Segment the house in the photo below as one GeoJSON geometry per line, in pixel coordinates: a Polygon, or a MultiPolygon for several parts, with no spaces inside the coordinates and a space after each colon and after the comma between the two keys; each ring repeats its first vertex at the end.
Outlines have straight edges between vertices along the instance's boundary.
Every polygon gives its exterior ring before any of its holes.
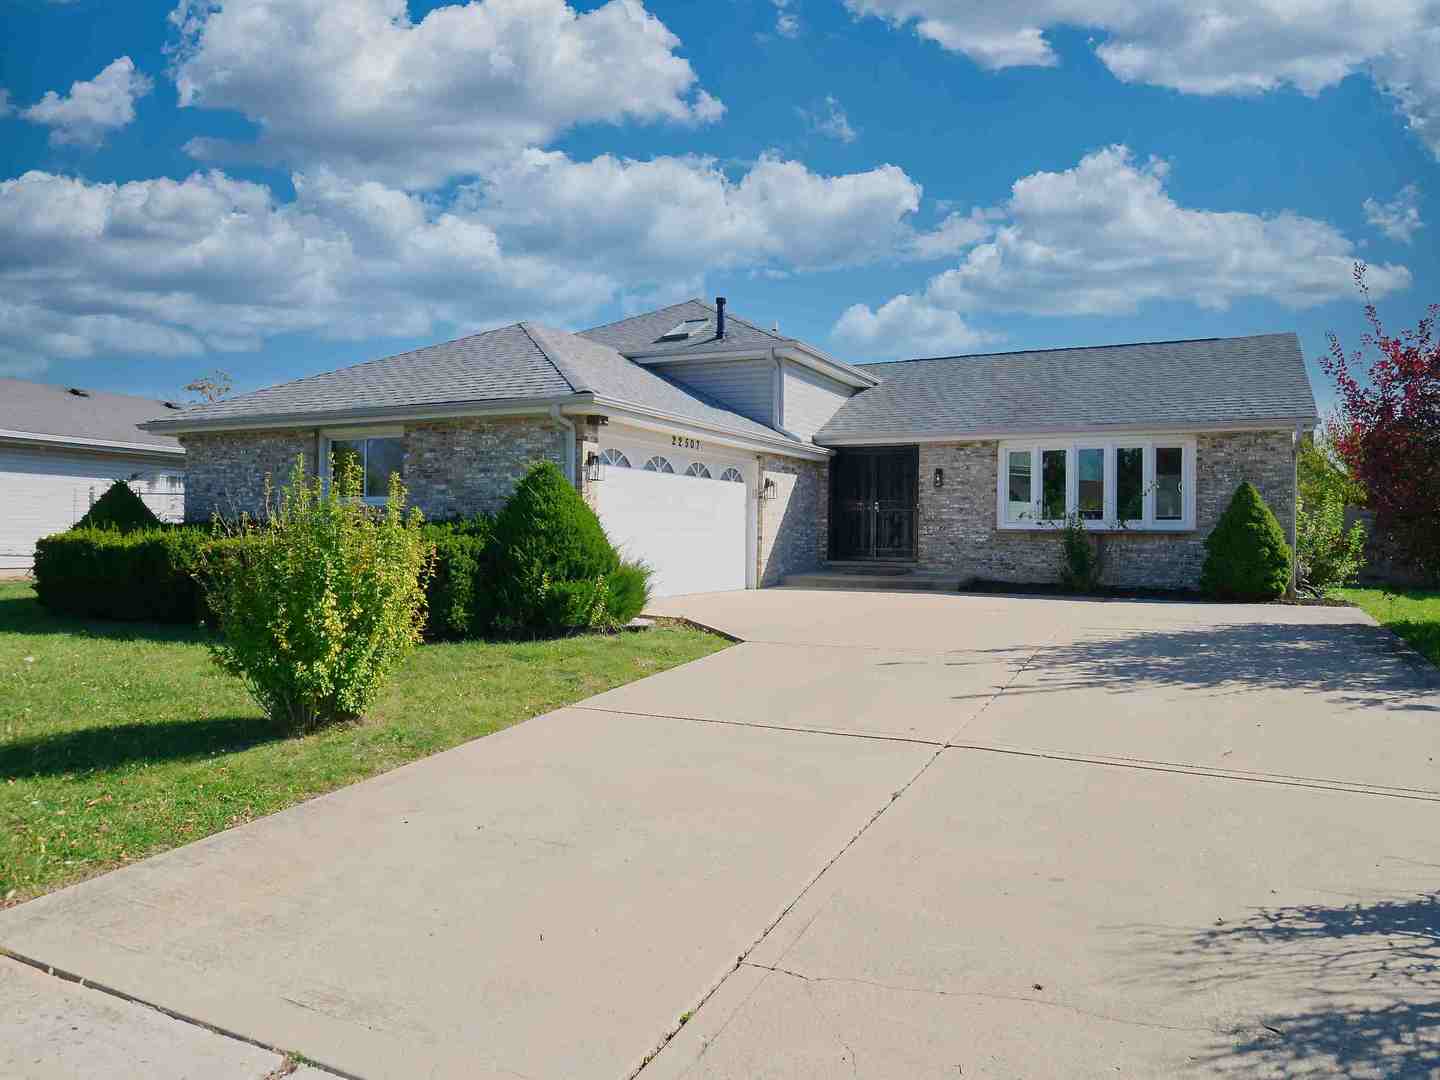
{"type": "Polygon", "coordinates": [[[333,451],[343,447],[365,464],[366,498],[382,499],[391,471],[401,472],[414,502],[431,518],[497,510],[530,462],[549,458],[566,470],[619,547],[655,566],[657,595],[766,586],[832,561],[894,564],[1002,581],[1054,581],[1058,559],[1057,522],[1072,513],[1107,536],[1106,580],[1121,586],[1189,587],[1198,581],[1205,538],[1242,479],[1254,482],[1293,538],[1296,445],[1319,420],[1296,336],[1284,334],[969,356],[856,365],[730,314],[721,298],[714,306],[694,300],[577,333],[522,323],[166,415],[144,426],[179,439],[189,456],[185,514],[191,519],[258,507],[266,473],[282,477],[299,453],[325,470],[333,451]]]}
{"type": "Polygon", "coordinates": [[[31,568],[36,539],[72,527],[115,480],[126,480],[159,517],[178,520],[183,511],[184,450],[174,437],[139,429],[137,425],[163,412],[177,412],[179,406],[146,398],[0,378],[0,572],[25,572],[31,568]]]}

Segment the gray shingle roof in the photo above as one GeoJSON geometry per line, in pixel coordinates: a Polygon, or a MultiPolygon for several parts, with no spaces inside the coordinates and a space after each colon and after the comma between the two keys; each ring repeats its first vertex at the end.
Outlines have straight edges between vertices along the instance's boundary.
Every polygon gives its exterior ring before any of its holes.
{"type": "Polygon", "coordinates": [[[216,422],[236,426],[247,420],[324,423],[327,418],[353,415],[383,416],[385,411],[535,399],[560,399],[584,393],[739,434],[795,442],[793,438],[729,410],[708,397],[630,361],[608,346],[536,323],[519,323],[449,342],[297,380],[156,418],[157,425],[181,426],[216,422]]]}
{"type": "Polygon", "coordinates": [[[1297,337],[1292,333],[926,359],[865,366],[882,384],[851,397],[815,437],[820,444],[857,440],[973,434],[1034,433],[1122,427],[1136,428],[1257,422],[1315,422],[1317,412],[1297,337]]]}
{"type": "Polygon", "coordinates": [[[736,315],[727,308],[725,339],[714,337],[717,313],[713,306],[698,299],[691,299],[671,306],[579,332],[579,336],[610,346],[626,356],[701,357],[714,353],[768,349],[783,346],[798,348],[850,374],[866,378],[864,369],[833,358],[801,340],[766,330],[736,315]],[[690,319],[708,319],[709,327],[701,335],[678,341],[659,340],[680,322],[690,319]]]}
{"type": "Polygon", "coordinates": [[[568,395],[573,392],[569,383],[537,347],[519,323],[448,342],[257,390],[212,403],[188,407],[179,415],[156,417],[159,421],[178,420],[182,422],[236,420],[278,416],[301,418],[394,408],[568,395]]]}
{"type": "Polygon", "coordinates": [[[161,401],[135,396],[88,390],[79,396],[66,387],[11,379],[0,379],[0,431],[83,440],[93,442],[123,443],[165,450],[179,450],[179,443],[173,438],[141,430],[136,425],[164,412],[178,416],[161,401]]]}

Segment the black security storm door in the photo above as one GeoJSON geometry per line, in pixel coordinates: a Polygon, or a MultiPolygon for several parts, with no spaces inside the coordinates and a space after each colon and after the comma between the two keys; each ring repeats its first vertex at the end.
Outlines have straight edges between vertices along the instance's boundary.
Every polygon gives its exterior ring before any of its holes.
{"type": "Polygon", "coordinates": [[[918,492],[918,449],[914,447],[841,449],[832,463],[831,553],[835,559],[914,559],[916,552],[916,531],[918,492]]]}

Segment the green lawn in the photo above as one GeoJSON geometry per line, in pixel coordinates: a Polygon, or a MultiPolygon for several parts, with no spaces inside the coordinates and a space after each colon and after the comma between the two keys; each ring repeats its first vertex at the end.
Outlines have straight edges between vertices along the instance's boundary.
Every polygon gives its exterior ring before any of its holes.
{"type": "Polygon", "coordinates": [[[1342,597],[1358,605],[1383,625],[1392,630],[1436,664],[1440,666],[1440,591],[1420,590],[1345,589],[1340,592],[1342,597]]]}
{"type": "Polygon", "coordinates": [[[301,737],[285,738],[267,724],[238,681],[211,664],[199,632],[181,628],[54,618],[39,606],[27,582],[0,582],[0,908],[87,876],[241,823],[610,688],[719,650],[726,641],[683,627],[521,644],[467,643],[423,646],[410,658],[365,721],[301,737]]]}

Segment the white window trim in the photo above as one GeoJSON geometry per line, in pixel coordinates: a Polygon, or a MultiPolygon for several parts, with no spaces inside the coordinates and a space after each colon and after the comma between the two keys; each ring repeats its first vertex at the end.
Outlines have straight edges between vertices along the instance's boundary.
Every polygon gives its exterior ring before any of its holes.
{"type": "Polygon", "coordinates": [[[1066,510],[1072,514],[1078,507],[1078,451],[1082,449],[1103,449],[1105,453],[1104,474],[1104,511],[1101,519],[1084,521],[1084,528],[1096,531],[1115,531],[1123,527],[1117,521],[1116,450],[1140,447],[1143,451],[1144,506],[1142,519],[1125,521],[1123,528],[1129,531],[1160,532],[1184,532],[1196,529],[1196,438],[1158,435],[1137,435],[1126,437],[1083,438],[1066,441],[1048,439],[1003,441],[999,443],[997,455],[996,520],[998,529],[1010,531],[1032,531],[1053,529],[1064,523],[1060,520],[1039,520],[1044,479],[1041,472],[1042,453],[1047,450],[1064,450],[1066,454],[1066,510]],[[1182,517],[1177,520],[1156,520],[1155,515],[1155,449],[1176,447],[1182,449],[1182,517]],[[1007,518],[1009,454],[1012,450],[1031,453],[1031,504],[1035,518],[1019,521],[1007,518]]]}
{"type": "MultiPolygon", "coordinates": [[[[404,427],[387,426],[389,427],[363,427],[324,429],[320,433],[320,473],[324,487],[327,491],[331,478],[331,445],[333,440],[348,440],[382,438],[404,439],[404,427]]],[[[374,506],[384,506],[387,502],[387,496],[366,496],[361,497],[366,504],[374,506]]]]}

